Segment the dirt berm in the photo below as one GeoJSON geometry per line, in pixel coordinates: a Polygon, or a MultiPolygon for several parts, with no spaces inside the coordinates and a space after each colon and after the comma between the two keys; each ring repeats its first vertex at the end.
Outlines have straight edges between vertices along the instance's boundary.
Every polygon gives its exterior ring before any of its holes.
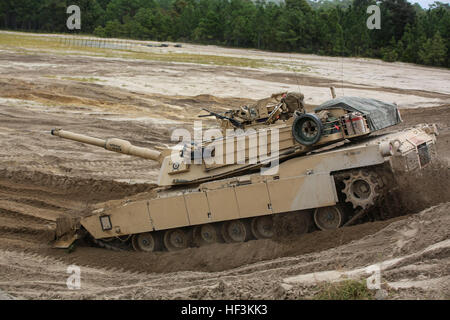
{"type": "MultiPolygon", "coordinates": [[[[373,264],[378,264],[382,267],[381,278],[383,288],[388,294],[387,298],[435,298],[448,299],[450,295],[450,239],[450,202],[429,208],[419,213],[389,224],[377,232],[354,241],[327,250],[257,262],[218,272],[189,271],[158,273],[141,271],[133,272],[137,268],[131,268],[132,262],[121,266],[114,263],[114,259],[108,268],[81,266],[81,290],[68,290],[66,286],[67,266],[72,262],[79,262],[76,256],[52,257],[44,253],[20,252],[13,250],[0,249],[0,280],[3,290],[18,298],[76,298],[88,299],[103,298],[166,299],[182,298],[209,299],[264,299],[268,298],[283,299],[300,299],[314,297],[320,279],[334,281],[347,275],[363,279],[369,275],[359,270],[373,264]]],[[[222,247],[210,248],[210,253],[220,251],[224,260],[215,260],[219,264],[227,259],[245,254],[255,257],[259,251],[252,253],[252,242],[238,247],[226,245],[222,247]]],[[[259,248],[269,251],[277,249],[275,244],[268,241],[258,243],[259,248]]],[[[98,265],[106,258],[99,250],[94,250],[98,255],[98,265]]],[[[136,265],[143,269],[144,264],[142,259],[132,259],[136,265]]],[[[200,257],[191,251],[190,259],[196,260],[200,257]]],[[[359,227],[347,228],[347,233],[360,229],[359,227]]],[[[178,259],[171,262],[180,265],[184,259],[178,259]]],[[[316,244],[324,238],[316,235],[316,244]]],[[[96,260],[93,254],[91,262],[96,260]]],[[[203,255],[202,259],[209,259],[203,255]]]]}

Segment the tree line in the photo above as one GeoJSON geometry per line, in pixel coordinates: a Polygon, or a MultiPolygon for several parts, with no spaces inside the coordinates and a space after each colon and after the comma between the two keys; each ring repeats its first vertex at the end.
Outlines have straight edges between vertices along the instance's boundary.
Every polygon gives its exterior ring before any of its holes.
{"type": "Polygon", "coordinates": [[[321,0],[317,1],[297,0],[271,1],[257,0],[102,0],[1,0],[0,5],[0,29],[52,32],[72,32],[66,29],[66,8],[74,3],[81,8],[81,30],[75,32],[105,37],[131,38],[143,40],[174,41],[252,48],[275,51],[310,53],[337,56],[358,56],[380,58],[386,61],[399,61],[438,66],[450,67],[450,5],[436,2],[426,10],[417,5],[412,5],[405,0],[321,0]],[[381,29],[368,29],[366,23],[368,17],[367,6],[378,3],[381,14],[381,29]]]}

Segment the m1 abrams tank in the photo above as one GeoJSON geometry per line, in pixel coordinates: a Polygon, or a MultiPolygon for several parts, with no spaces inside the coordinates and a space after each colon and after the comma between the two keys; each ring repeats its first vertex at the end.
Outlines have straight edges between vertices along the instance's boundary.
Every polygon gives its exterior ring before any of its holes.
{"type": "Polygon", "coordinates": [[[202,116],[216,116],[221,129],[204,135],[209,137],[200,141],[181,141],[176,148],[158,151],[131,145],[128,141],[112,138],[104,140],[55,128],[50,132],[56,136],[159,162],[161,166],[156,197],[106,203],[80,219],[59,218],[57,222],[55,247],[65,248],[81,237],[88,237],[99,245],[114,248],[128,246],[140,251],[177,250],[193,245],[203,245],[220,241],[231,242],[243,242],[253,238],[271,238],[274,234],[274,222],[279,218],[294,215],[300,223],[295,232],[307,232],[314,225],[320,230],[333,229],[352,223],[378,203],[392,187],[394,173],[421,169],[435,159],[436,126],[425,124],[392,133],[369,136],[373,132],[398,124],[401,120],[397,106],[376,100],[353,97],[335,98],[324,103],[310,112],[306,112],[302,93],[282,93],[246,106],[220,113],[210,112],[202,116]]]}

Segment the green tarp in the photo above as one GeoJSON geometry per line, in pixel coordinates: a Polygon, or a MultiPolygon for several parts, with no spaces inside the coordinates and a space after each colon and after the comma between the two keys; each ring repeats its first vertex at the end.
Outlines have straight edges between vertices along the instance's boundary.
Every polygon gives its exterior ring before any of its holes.
{"type": "Polygon", "coordinates": [[[356,97],[339,97],[325,102],[315,109],[316,112],[326,109],[342,108],[349,111],[357,111],[367,116],[368,124],[371,131],[380,130],[387,127],[395,125],[401,122],[400,115],[398,111],[397,105],[380,101],[379,100],[356,97]]]}

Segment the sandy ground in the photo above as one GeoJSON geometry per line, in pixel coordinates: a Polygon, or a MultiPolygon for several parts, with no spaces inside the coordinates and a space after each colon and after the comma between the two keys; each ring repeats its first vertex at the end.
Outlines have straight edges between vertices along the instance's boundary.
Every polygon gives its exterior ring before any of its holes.
{"type": "MultiPolygon", "coordinates": [[[[180,52],[264,59],[301,69],[296,73],[270,68],[257,69],[187,63],[177,63],[84,56],[80,53],[64,55],[55,53],[29,52],[25,54],[1,47],[0,66],[0,251],[0,294],[27,299],[81,299],[130,298],[136,299],[213,298],[245,299],[250,298],[300,299],[313,297],[321,280],[334,281],[343,277],[363,279],[369,276],[365,271],[366,266],[380,265],[384,297],[391,299],[417,298],[450,299],[449,229],[449,213],[450,107],[449,70],[363,59],[345,59],[292,54],[273,54],[260,51],[184,45],[180,52]],[[171,145],[170,134],[174,128],[190,126],[204,106],[220,110],[285,90],[298,90],[299,86],[310,104],[318,104],[329,98],[329,86],[336,85],[338,95],[357,95],[398,102],[402,109],[403,127],[425,122],[437,123],[439,127],[438,150],[442,163],[421,174],[405,178],[405,186],[399,191],[402,204],[396,217],[390,220],[372,222],[328,232],[315,232],[299,237],[253,241],[243,244],[220,244],[173,253],[140,254],[133,252],[116,252],[90,247],[78,247],[73,253],[52,249],[50,244],[56,217],[61,214],[77,215],[91,205],[106,200],[117,199],[152,190],[157,176],[157,166],[150,162],[59,139],[50,135],[50,128],[59,127],[100,137],[121,137],[144,147],[161,148],[171,145]],[[67,265],[81,266],[81,290],[70,290],[66,288],[67,265]]],[[[146,47],[142,50],[170,50],[146,47]]]]}
{"type": "MultiPolygon", "coordinates": [[[[156,43],[149,41],[126,41],[134,45],[128,48],[135,52],[159,54],[190,54],[202,56],[216,56],[247,59],[263,65],[258,69],[187,63],[171,63],[144,61],[126,61],[125,66],[116,59],[104,59],[99,57],[65,60],[58,63],[58,71],[54,72],[53,59],[44,58],[27,61],[20,56],[17,60],[5,57],[2,67],[9,66],[9,74],[17,70],[38,73],[43,77],[51,75],[77,77],[87,76],[96,78],[102,84],[138,92],[170,95],[193,96],[206,94],[218,97],[237,97],[255,99],[265,98],[274,92],[289,90],[299,90],[305,93],[306,101],[313,104],[319,104],[330,97],[329,86],[336,86],[338,95],[370,97],[377,97],[385,101],[398,103],[402,107],[414,107],[435,106],[450,102],[450,70],[442,68],[434,68],[404,63],[388,63],[380,60],[361,58],[324,57],[313,55],[290,53],[276,53],[254,50],[183,44],[181,48],[173,47],[174,43],[167,42],[168,48],[148,47],[144,45],[156,43]]],[[[76,48],[70,47],[69,51],[76,52],[76,48]]],[[[110,39],[109,41],[124,41],[117,39],[110,39]]],[[[59,35],[46,35],[53,38],[59,35]]],[[[4,35],[12,33],[1,31],[4,35]]],[[[84,36],[76,39],[86,39],[84,36]]]]}
{"type": "MultiPolygon", "coordinates": [[[[136,255],[127,256],[128,265],[119,265],[114,257],[111,262],[99,261],[105,258],[101,249],[96,249],[97,254],[91,265],[83,263],[81,267],[81,288],[77,290],[67,290],[66,283],[68,275],[67,267],[78,261],[77,257],[55,257],[50,254],[34,253],[34,250],[0,249],[0,284],[4,290],[17,298],[48,299],[208,299],[303,299],[312,297],[317,290],[316,286],[319,281],[336,281],[340,279],[368,277],[367,266],[376,265],[381,269],[381,284],[386,298],[397,299],[411,298],[450,299],[449,237],[450,203],[444,203],[404,219],[387,224],[379,231],[343,245],[323,251],[258,261],[217,272],[206,272],[201,270],[156,273],[131,267],[131,261],[136,255]]],[[[269,242],[254,241],[232,248],[214,248],[218,251],[226,250],[214,257],[214,251],[210,248],[209,254],[213,256],[202,259],[216,259],[216,263],[220,263],[219,257],[226,259],[225,254],[238,254],[252,252],[256,255],[263,250],[272,250],[281,247],[269,242]],[[242,246],[257,247],[261,250],[247,250],[242,246]]],[[[142,267],[144,261],[135,259],[134,264],[142,267]]],[[[190,257],[195,260],[199,258],[199,253],[191,253],[190,257]]],[[[372,226],[371,232],[377,230],[376,226],[372,226]]],[[[345,231],[355,231],[353,227],[345,231]]],[[[343,240],[336,236],[335,241],[343,240]]]]}

